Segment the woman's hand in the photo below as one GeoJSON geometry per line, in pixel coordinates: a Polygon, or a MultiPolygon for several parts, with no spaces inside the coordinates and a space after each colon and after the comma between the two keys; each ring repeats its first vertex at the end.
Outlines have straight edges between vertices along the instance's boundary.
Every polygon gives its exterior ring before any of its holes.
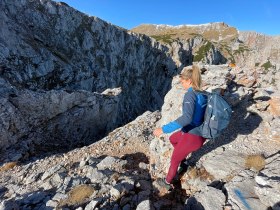
{"type": "Polygon", "coordinates": [[[156,128],[153,132],[153,134],[157,137],[159,137],[162,133],[163,135],[163,131],[162,128],[156,128]]]}

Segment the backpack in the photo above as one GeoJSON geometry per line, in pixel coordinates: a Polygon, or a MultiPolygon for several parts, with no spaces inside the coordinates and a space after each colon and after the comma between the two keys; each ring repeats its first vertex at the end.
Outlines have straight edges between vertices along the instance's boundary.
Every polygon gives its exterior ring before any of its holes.
{"type": "Polygon", "coordinates": [[[204,116],[204,122],[199,126],[189,131],[189,133],[195,134],[203,137],[209,139],[214,139],[219,136],[222,132],[228,125],[230,121],[232,110],[229,104],[224,100],[222,96],[216,93],[202,92],[199,91],[199,93],[207,96],[207,105],[204,116]]]}

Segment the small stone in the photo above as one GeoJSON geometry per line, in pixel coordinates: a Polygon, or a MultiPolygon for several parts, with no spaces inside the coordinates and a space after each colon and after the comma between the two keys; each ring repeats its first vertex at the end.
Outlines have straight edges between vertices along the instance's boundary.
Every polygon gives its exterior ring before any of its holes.
{"type": "Polygon", "coordinates": [[[65,194],[60,193],[56,193],[52,199],[54,201],[58,201],[63,200],[67,198],[67,195],[65,194]]]}
{"type": "Polygon", "coordinates": [[[41,185],[41,188],[42,186],[44,190],[49,190],[53,188],[53,187],[48,179],[46,182],[41,185]]]}
{"type": "Polygon", "coordinates": [[[139,168],[146,170],[147,170],[148,166],[149,165],[142,162],[139,163],[139,168]]]}
{"type": "Polygon", "coordinates": [[[94,210],[94,208],[101,202],[98,200],[93,200],[88,204],[87,205],[85,208],[85,210],[94,210]]]}
{"type": "Polygon", "coordinates": [[[114,188],[111,188],[110,192],[111,196],[115,197],[116,199],[120,198],[121,193],[120,192],[117,188],[113,187],[114,188]]]}
{"type": "Polygon", "coordinates": [[[85,174],[86,172],[86,177],[88,177],[91,181],[92,183],[99,182],[104,182],[107,177],[101,172],[97,170],[99,169],[95,168],[94,168],[90,166],[85,166],[86,168],[84,170],[85,174]]]}
{"type": "Polygon", "coordinates": [[[224,208],[224,210],[233,210],[231,205],[226,205],[224,208]]]}
{"type": "Polygon", "coordinates": [[[66,176],[66,174],[64,173],[56,173],[56,175],[55,173],[51,179],[51,184],[58,187],[59,185],[63,184],[64,179],[66,176]]]}
{"type": "Polygon", "coordinates": [[[59,172],[65,172],[66,170],[65,168],[60,165],[57,165],[53,167],[46,171],[43,175],[41,179],[42,180],[44,180],[48,178],[54,174],[54,173],[59,172]]]}
{"type": "Polygon", "coordinates": [[[82,160],[79,165],[79,167],[82,167],[88,164],[87,161],[83,160],[82,160]]]}
{"type": "Polygon", "coordinates": [[[50,200],[46,202],[46,206],[49,207],[57,207],[58,203],[57,202],[53,200],[50,200]]]}
{"type": "Polygon", "coordinates": [[[30,176],[26,178],[25,183],[28,184],[36,182],[40,174],[38,173],[39,174],[34,173],[36,174],[31,174],[30,176]]]}
{"type": "Polygon", "coordinates": [[[136,209],[137,210],[154,210],[154,208],[151,204],[151,201],[150,200],[146,200],[144,201],[143,201],[139,204],[138,205],[136,209]]]}

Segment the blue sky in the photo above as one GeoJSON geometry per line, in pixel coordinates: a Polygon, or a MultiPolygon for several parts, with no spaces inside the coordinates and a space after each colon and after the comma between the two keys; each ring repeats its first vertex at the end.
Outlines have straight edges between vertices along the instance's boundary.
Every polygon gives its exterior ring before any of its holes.
{"type": "Polygon", "coordinates": [[[280,0],[234,0],[230,1],[222,0],[169,0],[143,0],[139,1],[117,0],[64,0],[62,1],[77,9],[87,14],[98,17],[111,23],[127,29],[130,29],[143,23],[179,25],[184,24],[202,24],[212,22],[224,22],[236,28],[241,31],[255,31],[269,35],[280,35],[280,0]]]}

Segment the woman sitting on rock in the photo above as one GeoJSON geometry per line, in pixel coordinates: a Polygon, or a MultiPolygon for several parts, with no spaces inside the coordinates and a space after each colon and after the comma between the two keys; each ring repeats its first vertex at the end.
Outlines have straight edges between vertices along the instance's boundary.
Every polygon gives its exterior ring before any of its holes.
{"type": "Polygon", "coordinates": [[[201,77],[200,70],[198,66],[194,66],[190,67],[185,67],[180,75],[180,80],[181,84],[186,91],[183,102],[183,111],[182,116],[171,122],[165,125],[161,128],[156,128],[153,132],[155,136],[159,137],[163,133],[170,133],[178,129],[182,129],[174,133],[170,136],[170,141],[174,148],[171,159],[171,162],[168,173],[165,180],[160,180],[159,184],[169,189],[170,189],[171,185],[170,185],[177,172],[178,167],[180,164],[190,153],[195,151],[202,147],[203,143],[205,142],[205,138],[191,133],[192,129],[202,124],[206,107],[207,101],[206,96],[199,93],[195,90],[201,90],[201,77]]]}

